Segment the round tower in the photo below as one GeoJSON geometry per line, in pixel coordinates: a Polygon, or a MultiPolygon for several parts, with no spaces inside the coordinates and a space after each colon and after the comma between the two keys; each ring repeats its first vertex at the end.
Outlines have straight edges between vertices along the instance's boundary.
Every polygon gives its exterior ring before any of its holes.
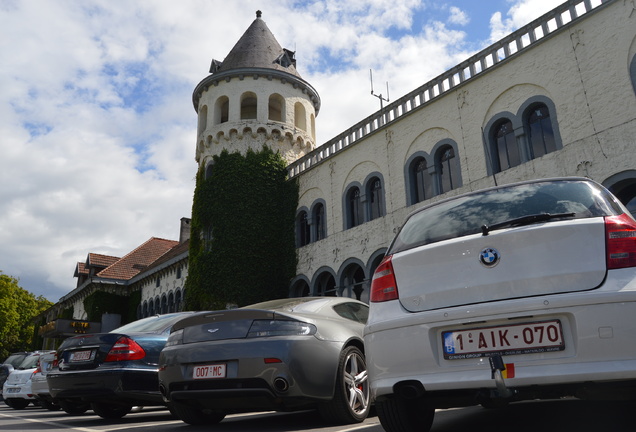
{"type": "Polygon", "coordinates": [[[279,153],[289,164],[315,148],[315,119],[320,109],[320,98],[315,89],[304,80],[296,70],[295,52],[282,48],[261,17],[261,12],[257,11],[256,18],[223,61],[212,60],[210,74],[197,85],[193,94],[194,107],[198,114],[196,161],[202,166],[206,166],[211,157],[227,150],[231,152],[238,151],[244,155],[248,149],[260,151],[264,145],[279,153]]]}

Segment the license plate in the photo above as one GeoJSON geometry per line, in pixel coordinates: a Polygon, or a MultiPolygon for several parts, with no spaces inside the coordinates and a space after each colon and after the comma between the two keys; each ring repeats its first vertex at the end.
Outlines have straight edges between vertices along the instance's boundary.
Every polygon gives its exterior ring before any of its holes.
{"type": "Polygon", "coordinates": [[[215,365],[195,366],[193,370],[193,379],[203,379],[226,378],[226,364],[213,364],[215,365]]]}
{"type": "Polygon", "coordinates": [[[512,355],[558,351],[565,349],[560,320],[549,320],[551,321],[534,322],[511,325],[497,326],[459,330],[446,331],[442,333],[442,341],[444,349],[444,358],[448,360],[487,357],[497,355],[512,355]]]}
{"type": "Polygon", "coordinates": [[[96,352],[95,350],[86,350],[82,351],[79,351],[71,352],[69,360],[71,362],[80,362],[89,361],[93,360],[96,352]]]}
{"type": "Polygon", "coordinates": [[[16,393],[20,392],[21,388],[8,388],[7,391],[7,393],[16,393]]]}

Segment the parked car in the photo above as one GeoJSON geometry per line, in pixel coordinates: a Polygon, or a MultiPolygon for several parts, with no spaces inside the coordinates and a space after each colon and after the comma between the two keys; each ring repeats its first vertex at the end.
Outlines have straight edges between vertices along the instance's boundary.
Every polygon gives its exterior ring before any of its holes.
{"type": "Polygon", "coordinates": [[[53,398],[50,394],[46,378],[47,374],[51,371],[57,362],[56,351],[50,351],[41,354],[39,358],[38,365],[31,378],[31,390],[37,401],[40,406],[52,411],[59,410],[60,406],[53,398]]]}
{"type": "Polygon", "coordinates": [[[435,409],[468,405],[501,406],[514,401],[571,396],[582,398],[634,398],[636,387],[636,220],[608,190],[587,178],[562,178],[531,181],[469,193],[425,206],[409,215],[373,276],[370,297],[370,317],[364,332],[371,388],[380,421],[387,432],[429,430],[435,409]]]}
{"type": "Polygon", "coordinates": [[[12,408],[19,410],[23,409],[31,403],[38,404],[32,389],[32,376],[37,372],[40,356],[44,353],[36,351],[26,356],[19,366],[12,371],[8,376],[3,386],[3,392],[5,403],[12,408]]]}
{"type": "Polygon", "coordinates": [[[14,369],[20,365],[20,364],[29,353],[27,352],[20,352],[16,353],[13,353],[8,356],[0,366],[0,401],[4,400],[2,389],[6,380],[8,376],[14,369]]]}
{"type": "Polygon", "coordinates": [[[191,424],[217,424],[229,413],[269,410],[292,410],[318,408],[326,419],[340,423],[362,422],[369,413],[369,396],[362,331],[368,315],[368,305],[349,298],[324,297],[312,298],[305,297],[269,301],[237,309],[197,313],[180,321],[174,327],[160,358],[159,380],[161,392],[172,405],[173,411],[185,422],[191,424]]]}
{"type": "Polygon", "coordinates": [[[77,414],[86,411],[90,407],[99,417],[111,419],[124,417],[135,406],[165,405],[159,392],[157,375],[159,354],[165,344],[172,325],[191,312],[180,312],[149,317],[128,324],[106,333],[80,335],[66,339],[57,350],[58,368],[48,372],[47,379],[50,394],[68,414],[77,414]]]}

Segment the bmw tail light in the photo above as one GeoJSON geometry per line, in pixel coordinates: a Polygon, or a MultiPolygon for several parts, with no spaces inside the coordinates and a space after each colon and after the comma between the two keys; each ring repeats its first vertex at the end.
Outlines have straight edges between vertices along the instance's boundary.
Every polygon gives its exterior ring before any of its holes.
{"type": "Polygon", "coordinates": [[[120,337],[110,350],[104,362],[139,360],[145,357],[146,354],[142,347],[135,341],[127,337],[120,337]]]}
{"type": "Polygon", "coordinates": [[[617,216],[605,217],[606,244],[607,254],[607,270],[631,267],[636,267],[636,221],[626,214],[617,216]]]}
{"type": "Polygon", "coordinates": [[[395,276],[392,264],[392,256],[390,255],[383,259],[375,271],[372,279],[370,297],[370,302],[381,302],[398,299],[399,297],[395,276]]]}

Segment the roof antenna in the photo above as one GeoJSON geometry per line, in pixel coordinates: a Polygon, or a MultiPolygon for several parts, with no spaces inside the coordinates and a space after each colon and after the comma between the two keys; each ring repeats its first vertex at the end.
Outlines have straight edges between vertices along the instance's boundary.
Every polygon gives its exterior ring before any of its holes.
{"type": "Polygon", "coordinates": [[[375,94],[373,88],[372,68],[370,71],[371,91],[371,95],[377,97],[380,101],[381,109],[383,109],[383,102],[389,102],[389,93],[388,80],[386,83],[387,93],[387,97],[385,98],[384,99],[382,94],[375,94]]]}

